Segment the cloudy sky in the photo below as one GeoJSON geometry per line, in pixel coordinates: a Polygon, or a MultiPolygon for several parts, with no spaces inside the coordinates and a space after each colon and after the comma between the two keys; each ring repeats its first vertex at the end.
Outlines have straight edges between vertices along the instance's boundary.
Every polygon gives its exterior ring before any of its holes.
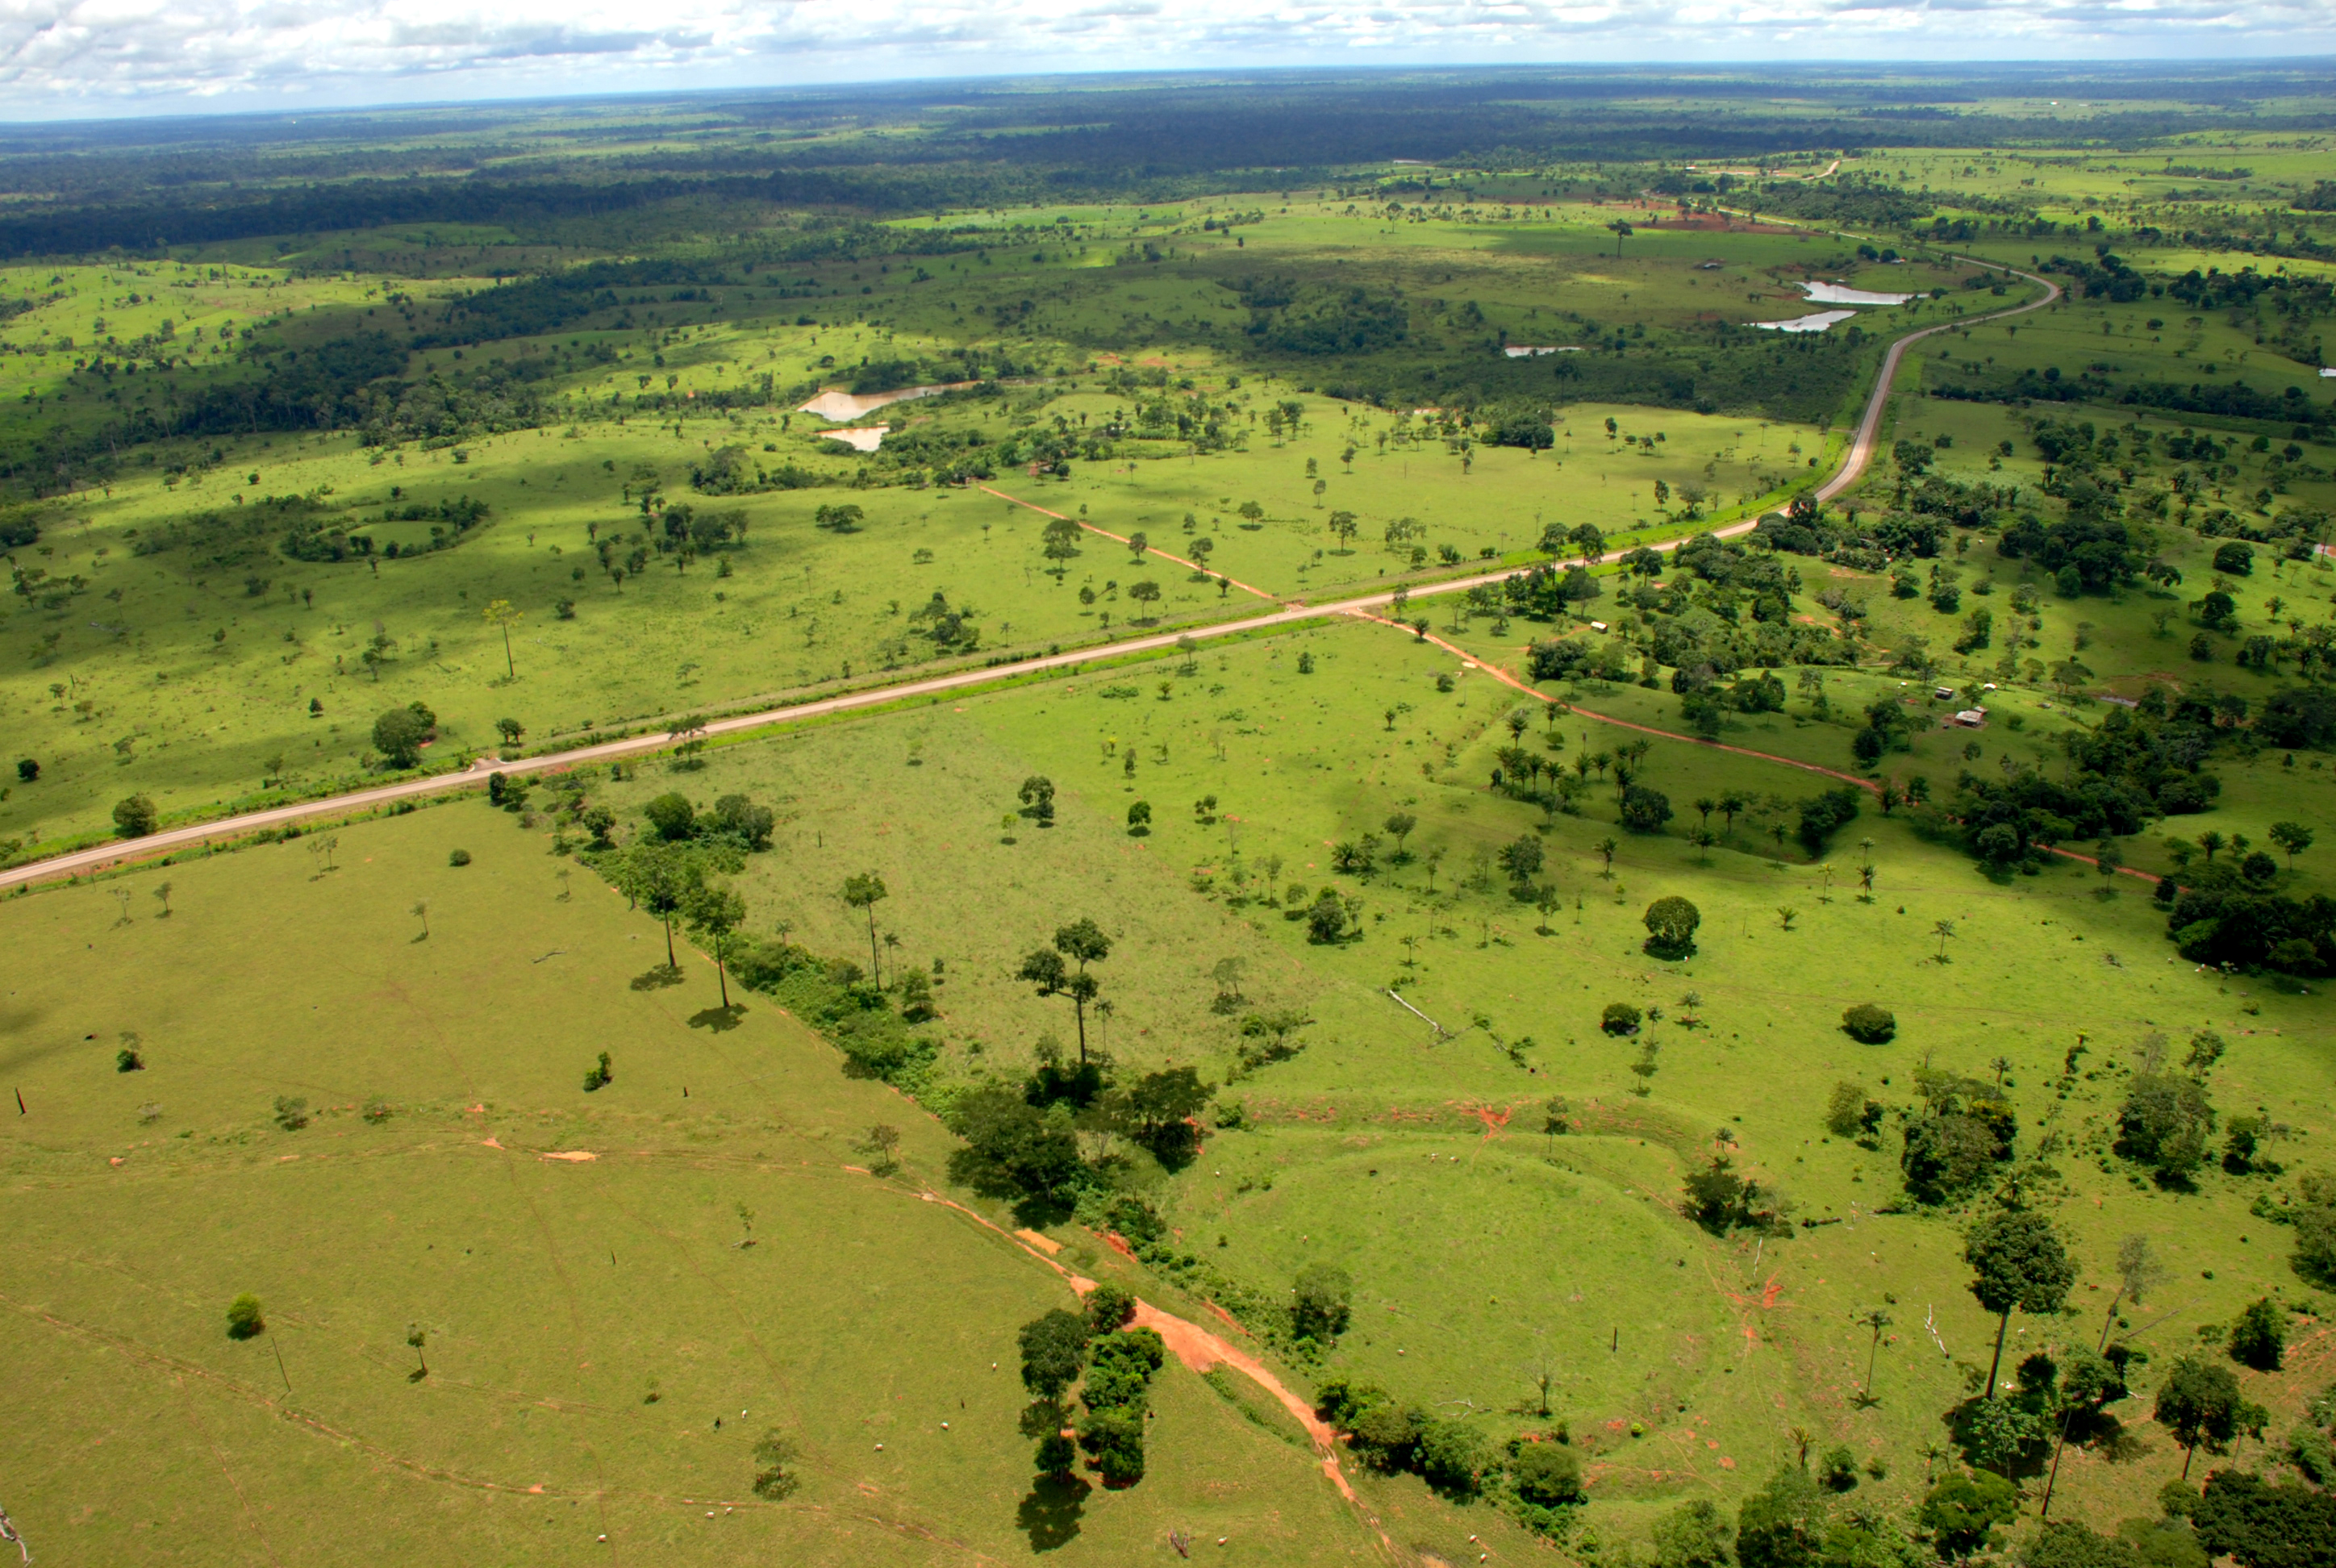
{"type": "Polygon", "coordinates": [[[0,120],[754,85],[778,86],[923,76],[1236,66],[1793,60],[1993,60],[2303,55],[2336,52],[2336,0],[1358,0],[1348,5],[1235,0],[0,0],[0,120]]]}

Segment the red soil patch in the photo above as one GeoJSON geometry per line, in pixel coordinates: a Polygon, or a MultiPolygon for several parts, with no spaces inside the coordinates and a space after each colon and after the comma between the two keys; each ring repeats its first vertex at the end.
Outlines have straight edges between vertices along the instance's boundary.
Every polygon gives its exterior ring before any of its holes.
{"type": "Polygon", "coordinates": [[[1484,1125],[1487,1139],[1499,1135],[1505,1128],[1511,1118],[1512,1110],[1503,1109],[1496,1112],[1489,1107],[1468,1107],[1469,1113],[1484,1125]]]}

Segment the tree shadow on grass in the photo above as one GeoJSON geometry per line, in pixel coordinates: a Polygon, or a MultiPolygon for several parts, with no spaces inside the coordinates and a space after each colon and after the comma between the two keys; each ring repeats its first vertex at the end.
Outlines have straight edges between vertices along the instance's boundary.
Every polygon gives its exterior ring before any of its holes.
{"type": "Polygon", "coordinates": [[[1045,1552],[1061,1548],[1079,1534],[1084,1504],[1093,1486],[1078,1476],[1042,1476],[1034,1481],[1032,1489],[1022,1500],[1017,1512],[1017,1525],[1027,1534],[1033,1551],[1045,1552]]]}
{"type": "Polygon", "coordinates": [[[638,992],[645,992],[669,988],[683,983],[686,975],[678,965],[657,965],[633,978],[629,984],[632,990],[638,992]]]}
{"type": "Polygon", "coordinates": [[[725,1007],[715,1007],[705,1008],[691,1016],[687,1021],[690,1027],[707,1028],[718,1034],[738,1027],[746,1009],[743,1004],[732,1004],[725,1007]]]}

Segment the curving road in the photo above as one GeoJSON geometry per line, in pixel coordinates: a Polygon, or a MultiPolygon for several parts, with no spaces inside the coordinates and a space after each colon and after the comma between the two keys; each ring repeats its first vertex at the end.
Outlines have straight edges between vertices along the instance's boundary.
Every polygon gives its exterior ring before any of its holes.
{"type": "MultiPolygon", "coordinates": [[[[622,759],[666,749],[676,737],[670,734],[645,735],[509,762],[483,758],[466,770],[419,778],[165,830],[135,841],[110,842],[0,871],[0,889],[100,870],[311,819],[346,815],[389,803],[477,785],[492,774],[530,774],[622,759]]],[[[965,670],[717,719],[705,725],[706,735],[721,735],[971,689],[1033,672],[1076,667],[1104,657],[1174,648],[1181,640],[1226,637],[1343,614],[1370,614],[1392,601],[1392,589],[1319,605],[1293,601],[1265,614],[1150,635],[1000,666],[965,670]]],[[[1819,502],[1831,501],[1861,477],[1872,459],[1893,383],[1908,348],[1928,337],[2041,308],[2060,297],[2060,287],[2040,276],[2010,269],[2046,291],[2041,297],[1999,311],[1940,323],[1901,336],[1889,347],[1854,438],[1836,472],[1814,492],[1819,502]]],[[[1453,593],[1506,579],[1507,569],[1411,587],[1410,598],[1453,593]]],[[[1757,525],[1755,518],[1711,531],[1724,537],[1747,533],[1757,525]]],[[[1606,564],[1628,552],[1616,550],[1596,559],[1580,558],[1563,564],[1606,564]]],[[[1694,534],[1645,547],[1671,550],[1694,534]]],[[[1952,258],[1977,266],[2001,267],[1972,258],[1952,258]]]]}

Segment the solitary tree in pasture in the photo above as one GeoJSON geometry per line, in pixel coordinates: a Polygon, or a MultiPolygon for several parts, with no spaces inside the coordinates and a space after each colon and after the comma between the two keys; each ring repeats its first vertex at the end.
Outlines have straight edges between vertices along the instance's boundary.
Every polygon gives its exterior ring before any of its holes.
{"type": "Polygon", "coordinates": [[[1413,814],[1398,811],[1387,817],[1384,823],[1385,830],[1397,842],[1396,859],[1402,860],[1409,859],[1404,843],[1408,835],[1417,825],[1416,817],[1413,814]]]}
{"type": "Polygon", "coordinates": [[[2033,1212],[2015,1209],[1981,1219],[1967,1234],[1964,1259],[1975,1271],[1970,1288],[1982,1307],[1999,1316],[1999,1326],[1987,1385],[1987,1398],[1998,1397],[1997,1377],[2010,1314],[2016,1310],[2036,1316],[2058,1313],[2076,1279],[2077,1268],[2049,1220],[2033,1212]]]}
{"type": "Polygon", "coordinates": [[[2120,1243],[2117,1263],[2119,1285],[2107,1304],[2097,1348],[2104,1350],[2120,1304],[2128,1300],[2136,1306],[2143,1305],[2145,1295],[2163,1279],[2166,1271],[2157,1261],[2148,1237],[2139,1234],[2127,1235],[2120,1243]]]}
{"type": "Polygon", "coordinates": [[[482,612],[483,619],[501,632],[506,650],[508,677],[515,680],[515,663],[511,642],[511,628],[523,617],[523,613],[506,599],[497,599],[490,602],[482,612]]]}
{"type": "Polygon", "coordinates": [[[2156,1397],[2153,1415],[2185,1447],[2182,1478],[2185,1480],[2195,1449],[2202,1443],[2219,1450],[2243,1430],[2259,1431],[2267,1419],[2266,1411],[2244,1399],[2234,1376],[2227,1367],[2195,1357],[2185,1357],[2176,1362],[2156,1397]]]}
{"type": "Polygon", "coordinates": [[[1722,794],[1718,797],[1717,807],[1723,815],[1725,833],[1732,834],[1733,823],[1737,814],[1746,810],[1749,803],[1742,793],[1731,790],[1722,794]]]}
{"type": "Polygon", "coordinates": [[[690,891],[684,906],[684,914],[693,933],[710,943],[715,959],[723,1008],[729,1008],[726,989],[726,943],[745,920],[746,911],[742,896],[732,888],[703,883],[690,891]]]}
{"type": "Polygon", "coordinates": [[[1087,964],[1107,959],[1113,945],[1110,938],[1090,919],[1084,918],[1056,930],[1052,947],[1035,949],[1025,959],[1016,977],[1034,984],[1041,997],[1067,996],[1073,1000],[1077,1022],[1081,1066],[1086,1066],[1087,1051],[1084,1025],[1086,1008],[1099,994],[1099,984],[1087,971],[1087,964]],[[1065,960],[1076,964],[1075,971],[1065,960]]]}
{"type": "Polygon", "coordinates": [[[881,984],[878,936],[873,911],[876,904],[890,896],[881,877],[872,871],[848,876],[842,890],[842,900],[848,906],[864,911],[867,918],[871,958],[871,976],[880,989],[881,984]]]}
{"type": "Polygon", "coordinates": [[[1878,1402],[1873,1393],[1874,1376],[1881,1332],[1894,1320],[1884,1311],[1877,1307],[1857,1320],[1870,1329],[1871,1333],[1868,1372],[1857,1403],[1869,1407],[1878,1402]]]}
{"type": "Polygon", "coordinates": [[[668,952],[667,968],[678,967],[672,940],[673,920],[700,875],[699,865],[689,851],[681,846],[646,839],[629,845],[615,867],[617,885],[636,905],[658,917],[665,929],[668,952]]]}
{"type": "Polygon", "coordinates": [[[240,1340],[252,1338],[264,1331],[266,1324],[261,1302],[256,1295],[247,1292],[238,1295],[232,1300],[227,1311],[229,1337],[240,1340]]]}

